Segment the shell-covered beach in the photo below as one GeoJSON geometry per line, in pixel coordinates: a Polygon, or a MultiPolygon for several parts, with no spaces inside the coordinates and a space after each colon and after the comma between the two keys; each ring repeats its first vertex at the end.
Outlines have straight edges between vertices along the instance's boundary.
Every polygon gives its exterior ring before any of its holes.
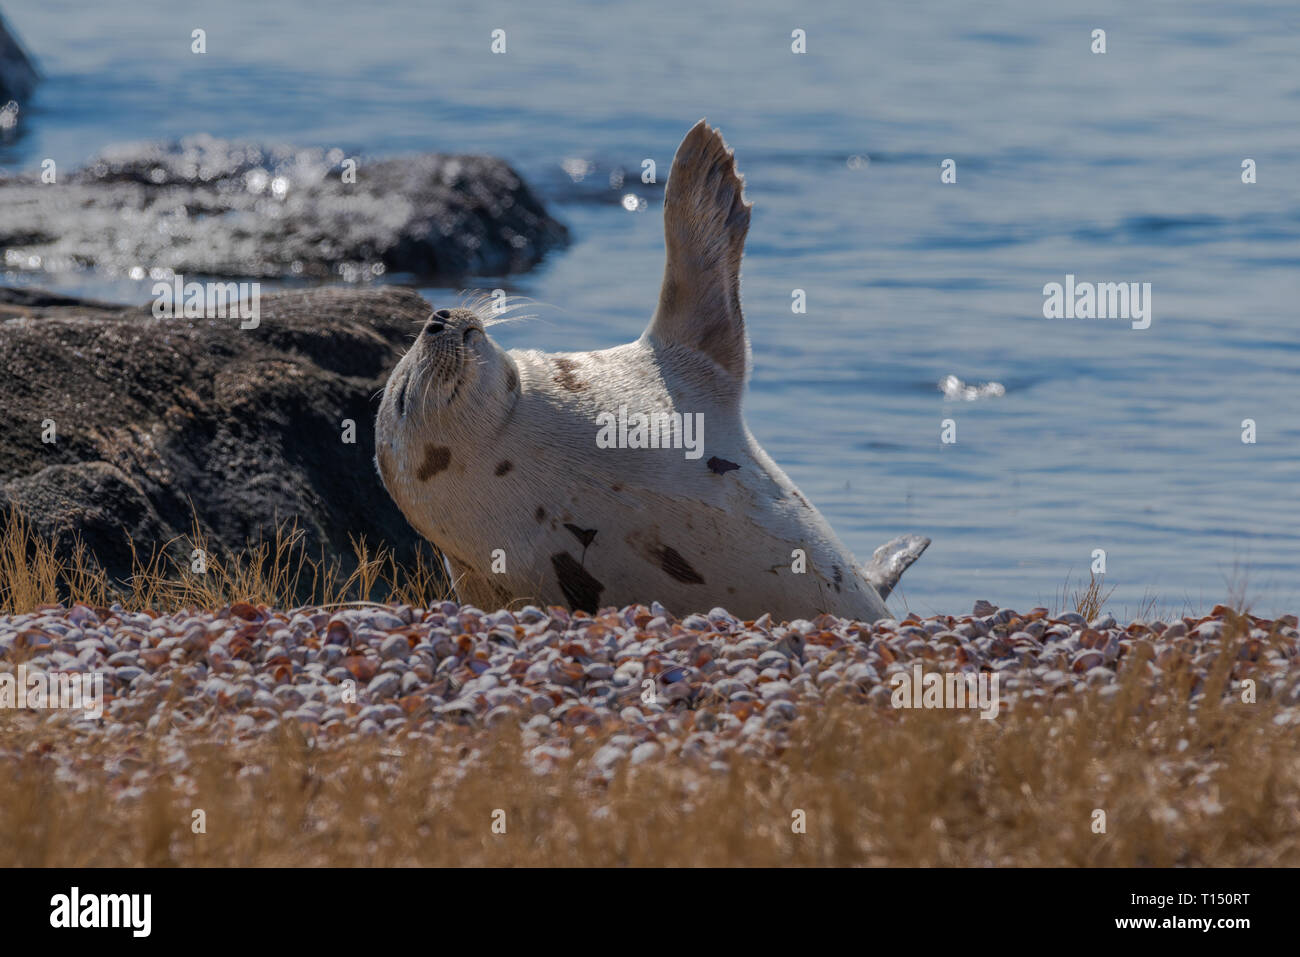
{"type": "Polygon", "coordinates": [[[721,609],[679,619],[658,605],[607,609],[596,615],[530,607],[490,612],[445,601],[426,608],[368,605],[283,611],[240,602],[212,612],[128,612],[121,607],[49,606],[0,619],[0,668],[103,674],[103,717],[70,710],[6,710],[0,754],[13,788],[40,781],[44,804],[0,802],[0,829],[32,863],[120,863],[115,853],[142,853],[135,828],[80,849],[29,843],[60,807],[93,807],[93,816],[129,822],[175,804],[158,862],[311,863],[439,863],[456,848],[479,861],[543,862],[519,845],[490,844],[495,811],[528,847],[590,855],[574,863],[612,863],[610,846],[583,846],[579,831],[602,821],[628,862],[695,861],[923,863],[1047,863],[1092,849],[1089,863],[1194,863],[1216,845],[1238,792],[1269,820],[1269,841],[1251,839],[1230,852],[1241,863],[1296,861],[1300,808],[1283,793],[1263,804],[1249,778],[1296,779],[1300,713],[1300,636],[1294,615],[1268,620],[1217,607],[1208,617],[1117,623],[1112,617],[977,606],[972,614],[859,623],[828,617],[785,623],[737,620],[721,609]],[[231,826],[235,807],[262,820],[237,826],[277,830],[295,806],[303,828],[351,832],[355,819],[300,804],[311,779],[341,800],[376,800],[370,843],[291,846],[264,833],[254,849],[229,834],[211,842],[189,831],[191,807],[231,826]],[[729,793],[742,841],[728,851],[705,842],[692,850],[658,839],[628,807],[652,793],[660,814],[684,816],[729,793]],[[973,707],[901,707],[894,688],[919,671],[999,676],[993,715],[973,707]],[[1008,807],[985,806],[991,788],[1056,825],[1028,840],[1008,807]],[[901,841],[895,814],[930,832],[926,851],[901,841]],[[800,842],[791,824],[800,811],[824,840],[800,842]],[[413,812],[428,840],[389,831],[413,812]],[[1095,832],[1095,811],[1110,809],[1107,830],[1095,832]],[[984,826],[954,844],[972,815],[984,826]],[[390,816],[384,802],[421,803],[390,816]],[[291,767],[298,784],[282,794],[291,767]]]}

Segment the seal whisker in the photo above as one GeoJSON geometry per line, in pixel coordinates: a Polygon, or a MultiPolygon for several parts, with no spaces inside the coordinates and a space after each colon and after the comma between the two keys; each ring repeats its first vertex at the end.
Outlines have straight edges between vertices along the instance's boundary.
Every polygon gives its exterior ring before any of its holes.
{"type": "Polygon", "coordinates": [[[510,295],[503,298],[491,295],[480,291],[476,294],[462,293],[463,298],[462,307],[472,311],[485,329],[504,323],[529,321],[541,318],[536,313],[515,314],[516,310],[531,305],[559,310],[559,306],[522,295],[510,295]]]}

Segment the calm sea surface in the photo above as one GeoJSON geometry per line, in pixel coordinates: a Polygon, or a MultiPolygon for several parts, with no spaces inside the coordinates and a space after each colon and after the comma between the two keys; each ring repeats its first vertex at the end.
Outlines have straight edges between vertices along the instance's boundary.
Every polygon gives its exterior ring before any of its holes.
{"type": "MultiPolygon", "coordinates": [[[[474,278],[472,285],[536,298],[538,319],[498,330],[506,347],[598,349],[636,338],[653,310],[662,268],[661,189],[630,183],[648,157],[663,175],[686,128],[706,115],[734,147],[755,206],[741,290],[755,354],[746,416],[754,433],[861,558],[901,531],[929,534],[934,545],[905,578],[895,609],[961,612],[982,596],[1003,605],[1053,604],[1087,577],[1094,549],[1104,549],[1113,610],[1133,613],[1149,598],[1163,611],[1201,610],[1242,587],[1258,613],[1300,607],[1300,5],[1281,3],[795,3],[667,1],[615,9],[605,3],[255,2],[6,0],[2,9],[47,75],[20,139],[0,149],[0,167],[35,170],[45,156],[70,169],[112,142],[193,134],[330,146],[373,157],[434,150],[499,154],[515,164],[571,229],[575,242],[526,276],[474,278]],[[1043,285],[1070,275],[1091,282],[1150,282],[1154,319],[1145,331],[1120,321],[1043,319],[1043,285]],[[1005,394],[966,401],[940,391],[944,377],[1005,386],[1005,394]],[[207,30],[207,55],[189,53],[192,29],[207,30]],[[490,32],[506,30],[507,55],[489,53],[490,32]],[[1106,29],[1108,53],[1090,53],[1092,29],[1106,29]],[[807,55],[789,52],[794,28],[807,31],[807,55]],[[957,184],[939,182],[944,158],[956,160],[957,184]],[[1241,183],[1241,161],[1255,159],[1259,182],[1241,183]],[[807,314],[791,313],[792,289],[806,290],[807,314]],[[629,186],[611,191],[610,170],[628,169],[629,186]],[[942,420],[956,421],[956,444],[940,442],[942,420]],[[647,204],[629,212],[617,199],[631,191],[647,204]],[[1245,418],[1256,421],[1257,443],[1240,441],[1245,418]]],[[[0,277],[72,293],[144,303],[149,285],[89,273],[0,277]]],[[[435,302],[455,303],[460,289],[422,289],[435,302]]]]}

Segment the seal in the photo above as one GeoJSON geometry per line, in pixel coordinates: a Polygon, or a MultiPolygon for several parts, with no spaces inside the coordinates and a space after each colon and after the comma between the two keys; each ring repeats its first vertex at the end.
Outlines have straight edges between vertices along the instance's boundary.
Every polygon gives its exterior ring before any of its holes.
{"type": "Polygon", "coordinates": [[[386,383],[376,423],[376,464],[385,486],[412,526],[442,552],[459,598],[485,610],[528,601],[587,610],[657,600],[680,615],[721,606],[742,617],[808,618],[822,612],[871,622],[889,615],[884,601],[905,569],[926,549],[930,539],[905,534],[881,547],[861,568],[821,515],[759,445],[745,424],[740,404],[750,369],[750,350],[739,297],[740,266],[751,210],[731,150],[703,119],[684,137],[671,166],[664,202],[666,262],[658,306],[638,341],[601,351],[559,354],[503,349],[485,332],[492,318],[482,306],[435,310],[386,383]]]}

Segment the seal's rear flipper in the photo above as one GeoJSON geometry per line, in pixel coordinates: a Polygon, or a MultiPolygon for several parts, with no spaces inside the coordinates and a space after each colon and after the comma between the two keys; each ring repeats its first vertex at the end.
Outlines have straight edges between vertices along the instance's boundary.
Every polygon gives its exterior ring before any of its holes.
{"type": "Polygon", "coordinates": [[[864,576],[878,591],[882,599],[887,598],[905,570],[919,558],[932,541],[928,538],[914,535],[901,535],[876,549],[871,560],[862,570],[864,576]]]}
{"type": "Polygon", "coordinates": [[[736,378],[738,393],[748,371],[748,346],[739,299],[739,273],[744,244],[750,220],[750,204],[743,199],[743,180],[736,170],[734,157],[718,132],[702,120],[690,130],[678,148],[665,190],[664,213],[666,264],[658,307],[645,333],[654,345],[682,345],[707,355],[736,378]]]}

